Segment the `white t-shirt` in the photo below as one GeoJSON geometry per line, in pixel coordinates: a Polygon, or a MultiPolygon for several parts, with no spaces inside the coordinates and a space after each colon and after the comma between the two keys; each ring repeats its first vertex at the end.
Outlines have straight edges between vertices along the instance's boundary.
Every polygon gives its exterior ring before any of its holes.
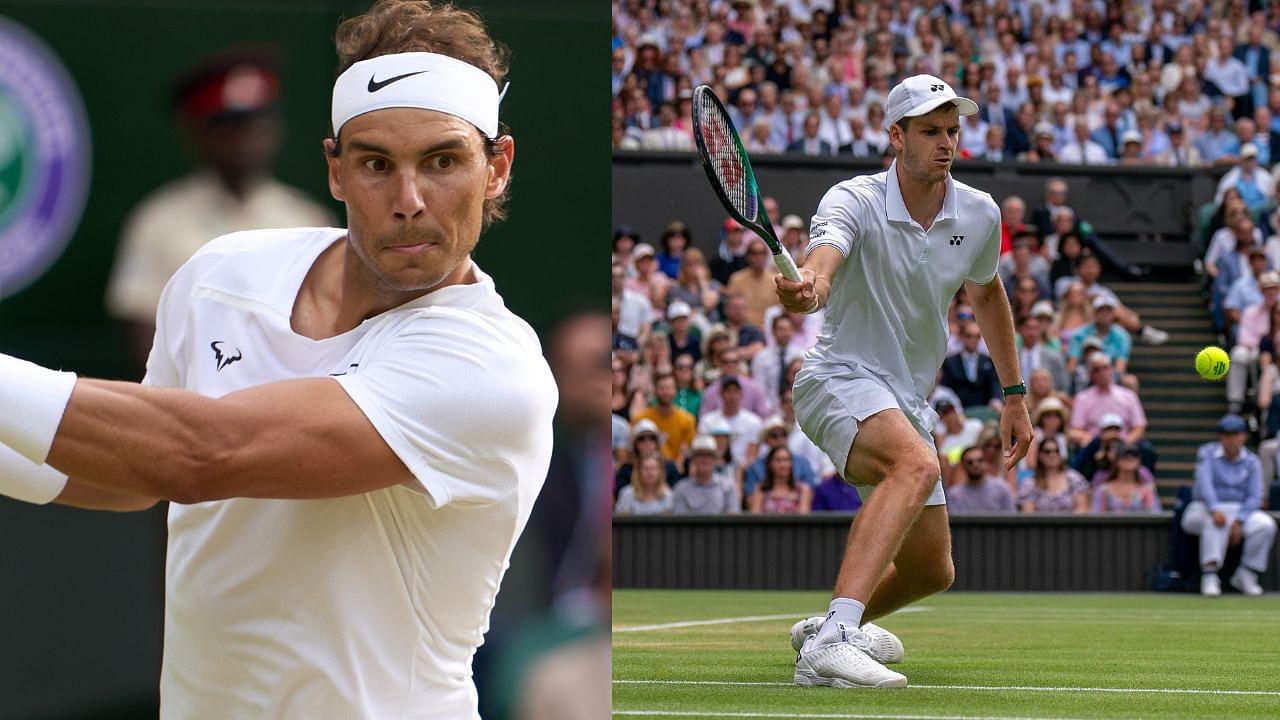
{"type": "Polygon", "coordinates": [[[990,195],[947,177],[944,204],[927,232],[909,216],[898,185],[895,162],[887,171],[850,179],[833,186],[822,199],[811,224],[809,253],[822,244],[837,248],[846,258],[833,277],[822,333],[816,346],[806,356],[806,366],[843,366],[863,369],[881,379],[894,394],[903,410],[916,419],[922,429],[931,431],[938,418],[927,402],[947,346],[946,316],[951,300],[966,279],[986,285],[996,276],[1000,241],[999,208],[990,195]]]}
{"type": "Polygon", "coordinates": [[[177,273],[162,297],[146,384],[187,389],[212,397],[277,380],[334,376],[418,481],[359,495],[317,500],[235,499],[169,507],[162,718],[308,717],[479,718],[470,660],[482,639],[501,578],[549,467],[556,388],[533,330],[505,307],[490,278],[476,269],[478,283],[443,288],[374,317],[336,337],[316,341],[293,333],[289,321],[299,288],[320,252],[346,236],[343,229],[303,228],[235,233],[212,241],[177,273]]]}
{"type": "Polygon", "coordinates": [[[699,433],[709,434],[709,430],[718,420],[722,420],[729,426],[731,434],[730,447],[733,458],[738,464],[746,464],[746,454],[750,445],[759,442],[759,434],[764,421],[755,413],[743,408],[736,415],[730,416],[725,415],[723,409],[712,411],[703,416],[699,424],[699,433]]]}

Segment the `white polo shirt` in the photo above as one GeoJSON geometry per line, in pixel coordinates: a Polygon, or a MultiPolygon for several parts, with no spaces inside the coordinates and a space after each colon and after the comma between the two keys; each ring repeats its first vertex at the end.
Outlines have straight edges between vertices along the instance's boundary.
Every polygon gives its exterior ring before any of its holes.
{"type": "Polygon", "coordinates": [[[170,506],[161,713],[162,718],[478,718],[470,661],[482,637],[514,544],[524,527],[549,467],[556,388],[533,330],[505,307],[490,278],[476,269],[479,282],[443,288],[364,321],[355,330],[316,341],[293,333],[289,321],[299,288],[319,254],[346,235],[343,229],[304,228],[235,233],[207,244],[176,274],[163,295],[146,384],[182,388],[215,397],[264,383],[304,377],[335,378],[413,475],[409,483],[363,494],[319,500],[238,499],[170,506]]]}
{"type": "Polygon", "coordinates": [[[947,174],[944,204],[927,232],[910,217],[899,188],[895,162],[886,172],[853,178],[836,185],[823,197],[811,222],[809,250],[825,244],[837,248],[846,258],[834,276],[819,342],[806,356],[806,365],[859,368],[876,376],[895,394],[903,410],[914,417],[923,430],[931,431],[938,418],[926,401],[946,351],[947,333],[946,314],[953,297],[966,279],[985,285],[995,277],[999,260],[1000,210],[990,195],[957,181],[947,174]]]}

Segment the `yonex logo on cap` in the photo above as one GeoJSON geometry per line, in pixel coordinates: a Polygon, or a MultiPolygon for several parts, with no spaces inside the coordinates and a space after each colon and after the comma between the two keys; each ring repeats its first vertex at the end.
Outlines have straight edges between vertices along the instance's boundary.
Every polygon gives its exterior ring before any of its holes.
{"type": "Polygon", "coordinates": [[[930,90],[935,92],[943,90],[946,87],[943,85],[935,84],[930,86],[930,90]]]}

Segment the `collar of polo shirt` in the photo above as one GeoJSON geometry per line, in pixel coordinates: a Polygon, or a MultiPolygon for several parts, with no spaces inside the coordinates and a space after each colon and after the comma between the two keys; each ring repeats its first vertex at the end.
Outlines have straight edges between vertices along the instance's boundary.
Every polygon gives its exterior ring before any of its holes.
{"type": "MultiPolygon", "coordinates": [[[[905,205],[899,184],[896,168],[897,160],[895,159],[888,170],[886,178],[886,201],[887,219],[894,222],[910,223],[914,221],[905,205]]],[[[943,204],[939,214],[935,217],[935,221],[945,219],[958,219],[956,188],[951,174],[947,173],[945,181],[946,190],[943,204]]]]}

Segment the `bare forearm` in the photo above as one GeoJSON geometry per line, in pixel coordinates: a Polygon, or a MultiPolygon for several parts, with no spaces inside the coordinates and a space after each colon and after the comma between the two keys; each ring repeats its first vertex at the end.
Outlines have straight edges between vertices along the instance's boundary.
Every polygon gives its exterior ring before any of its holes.
{"type": "Polygon", "coordinates": [[[971,282],[967,284],[976,320],[981,330],[1001,384],[1006,387],[1022,381],[1014,339],[1014,332],[1010,306],[998,274],[987,286],[981,286],[971,282]]]}
{"type": "Polygon", "coordinates": [[[244,389],[216,399],[188,391],[85,379],[76,384],[46,463],[85,483],[113,493],[192,503],[236,497],[308,499],[359,494],[413,480],[411,474],[339,384],[331,379],[312,378],[283,381],[244,389]]]}
{"type": "Polygon", "coordinates": [[[138,495],[125,495],[101,489],[69,478],[63,490],[53,502],[57,504],[84,509],[101,510],[119,512],[130,512],[146,510],[152,507],[158,502],[157,498],[138,495]]]}
{"type": "MultiPolygon", "coordinates": [[[[138,496],[183,501],[193,499],[197,489],[193,486],[201,467],[214,459],[201,456],[217,444],[216,435],[232,429],[219,427],[214,407],[218,401],[191,392],[119,382],[82,379],[78,380],[49,453],[48,464],[98,491],[119,495],[138,496]]],[[[66,504],[75,504],[77,500],[92,502],[92,497],[80,498],[73,494],[66,504]]]]}

